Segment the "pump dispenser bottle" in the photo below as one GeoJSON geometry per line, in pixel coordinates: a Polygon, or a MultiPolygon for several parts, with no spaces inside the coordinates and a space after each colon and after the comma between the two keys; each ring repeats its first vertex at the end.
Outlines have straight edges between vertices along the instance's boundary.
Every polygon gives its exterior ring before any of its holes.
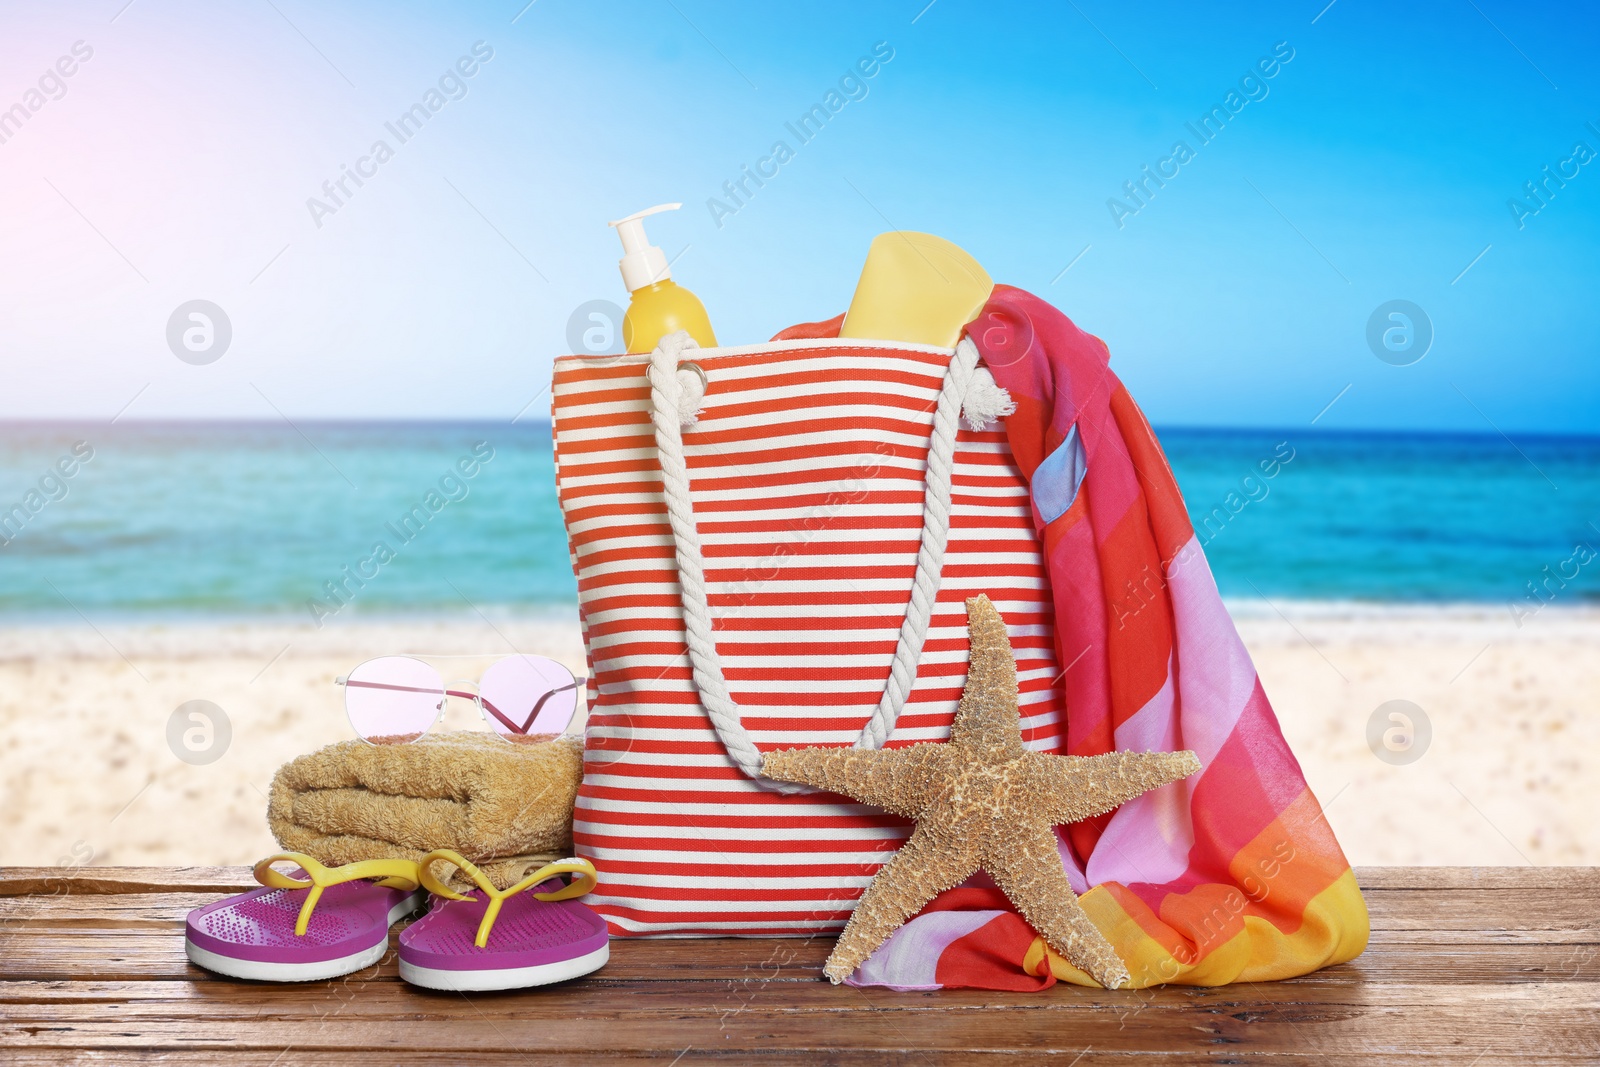
{"type": "Polygon", "coordinates": [[[663,249],[648,243],[644,228],[644,218],[659,212],[681,208],[681,203],[657,205],[608,224],[618,231],[625,253],[619,264],[624,283],[631,293],[631,301],[623,323],[624,344],[628,353],[648,353],[654,349],[663,335],[685,329],[700,347],[715,347],[717,343],[703,304],[692,292],[673,282],[663,249]]]}

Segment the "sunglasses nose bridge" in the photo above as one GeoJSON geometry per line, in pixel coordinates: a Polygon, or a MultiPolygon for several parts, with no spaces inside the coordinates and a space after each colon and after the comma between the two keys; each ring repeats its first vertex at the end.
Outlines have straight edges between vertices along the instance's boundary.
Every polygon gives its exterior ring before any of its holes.
{"type": "Polygon", "coordinates": [[[481,700],[478,682],[472,679],[459,679],[444,682],[444,697],[441,704],[451,697],[456,697],[472,701],[476,703],[481,700]]]}

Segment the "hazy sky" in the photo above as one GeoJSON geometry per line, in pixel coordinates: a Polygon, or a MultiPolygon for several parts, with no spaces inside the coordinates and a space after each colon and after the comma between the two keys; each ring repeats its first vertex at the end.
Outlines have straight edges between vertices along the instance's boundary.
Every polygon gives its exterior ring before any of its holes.
{"type": "Polygon", "coordinates": [[[435,4],[108,0],[5,6],[0,27],[0,417],[166,418],[487,417],[545,413],[550,359],[566,349],[571,314],[588,300],[624,301],[610,219],[665,200],[686,206],[651,223],[680,280],[701,295],[724,344],[762,340],[784,325],[844,310],[871,237],[890,228],[937,232],[970,250],[996,279],[1038,292],[1109,343],[1116,367],[1158,424],[1301,426],[1340,427],[1600,432],[1600,166],[1574,145],[1600,152],[1596,16],[1553,4],[1537,12],[1502,0],[1443,1],[1400,14],[1371,0],[1227,5],[1072,3],[1008,7],[951,0],[785,6],[676,0],[606,5],[549,0],[435,4]],[[1379,360],[1368,343],[1369,318],[1397,298],[1421,307],[1435,335],[1424,359],[1406,367],[1379,360]],[[181,362],[168,345],[168,319],[189,300],[213,301],[232,324],[228,350],[206,366],[181,362]],[[837,112],[805,143],[788,126],[834,90],[837,112]],[[737,205],[721,189],[748,167],[777,171],[737,205]],[[404,140],[387,126],[420,102],[428,120],[404,140]],[[349,169],[368,174],[332,200],[322,188],[349,169]],[[870,78],[847,77],[877,46],[880,57],[870,78]]]}

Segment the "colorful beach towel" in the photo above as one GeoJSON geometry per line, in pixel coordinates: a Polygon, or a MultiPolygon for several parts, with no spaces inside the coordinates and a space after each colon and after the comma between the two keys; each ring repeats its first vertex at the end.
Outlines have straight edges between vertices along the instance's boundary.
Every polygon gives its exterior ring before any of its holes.
{"type": "MultiPolygon", "coordinates": [[[[1208,984],[1288,978],[1356,957],[1368,941],[1368,915],[1350,867],[1284,739],[1246,651],[1222,602],[1167,461],[1143,414],[1110,368],[1108,348],[1046,302],[1015,288],[1000,285],[968,331],[990,372],[1018,406],[1003,425],[1012,455],[1027,480],[1054,601],[1055,640],[1066,708],[1056,751],[1085,757],[1115,750],[1195,750],[1204,768],[1187,781],[1138,798],[1105,817],[1057,829],[1062,863],[1087,912],[1123,956],[1136,988],[1163,983],[1208,984]]],[[[1051,952],[997,890],[982,876],[939,897],[894,935],[851,979],[856,984],[912,989],[955,987],[1038,990],[1060,979],[1090,986],[1094,981],[1051,952]]],[[[778,338],[836,336],[840,319],[785,330],[778,338]]]]}

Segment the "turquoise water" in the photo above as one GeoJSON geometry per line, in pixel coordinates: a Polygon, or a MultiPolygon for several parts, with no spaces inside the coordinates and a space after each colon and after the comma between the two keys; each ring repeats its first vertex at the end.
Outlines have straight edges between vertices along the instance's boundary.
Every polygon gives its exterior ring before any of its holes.
{"type": "MultiPolygon", "coordinates": [[[[575,590],[556,504],[548,424],[132,424],[11,424],[0,427],[0,510],[0,612],[10,616],[259,615],[311,618],[320,611],[342,617],[410,611],[528,610],[571,605],[575,590]],[[82,440],[93,457],[64,463],[70,478],[55,467],[82,440]],[[340,599],[328,595],[327,582],[343,583],[340,599]]],[[[1575,562],[1575,545],[1600,547],[1600,438],[1477,437],[1168,429],[1161,434],[1224,594],[1241,597],[1494,602],[1518,601],[1546,566],[1569,576],[1559,596],[1572,604],[1600,598],[1600,561],[1575,562]]]]}

